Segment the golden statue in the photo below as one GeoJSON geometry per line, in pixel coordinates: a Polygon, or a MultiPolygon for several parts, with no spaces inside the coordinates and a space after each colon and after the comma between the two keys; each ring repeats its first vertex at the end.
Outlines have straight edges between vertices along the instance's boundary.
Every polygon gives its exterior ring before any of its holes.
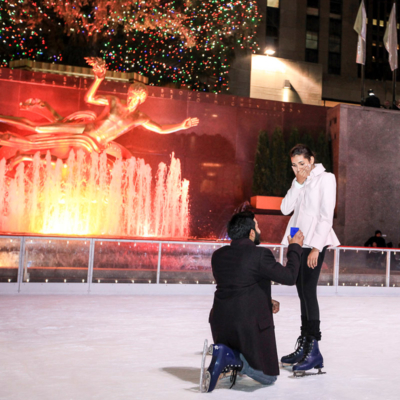
{"type": "Polygon", "coordinates": [[[0,115],[0,122],[30,132],[25,136],[7,132],[0,135],[0,145],[18,149],[17,154],[8,160],[9,171],[22,161],[31,161],[35,152],[49,150],[54,158],[66,159],[72,149],[82,149],[87,153],[105,151],[108,155],[118,158],[127,158],[131,156],[130,152],[123,146],[113,141],[136,126],[143,126],[149,130],[162,134],[166,134],[190,128],[199,124],[198,118],[187,118],[182,123],[162,126],[151,120],[148,116],[136,108],[147,99],[147,87],[140,83],[133,83],[129,88],[126,101],[112,95],[102,96],[96,94],[97,90],[104,79],[106,74],[106,68],[105,61],[99,58],[88,57],[86,62],[93,67],[95,79],[85,96],[85,101],[90,104],[106,106],[100,116],[90,111],[77,112],[65,118],[56,112],[49,104],[38,99],[29,99],[20,105],[22,109],[34,112],[48,119],[51,122],[46,124],[33,122],[26,118],[0,115]]]}

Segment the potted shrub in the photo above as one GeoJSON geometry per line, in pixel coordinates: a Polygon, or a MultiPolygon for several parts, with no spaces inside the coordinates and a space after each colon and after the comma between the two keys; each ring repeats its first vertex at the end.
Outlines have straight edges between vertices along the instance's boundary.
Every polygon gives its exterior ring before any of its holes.
{"type": "Polygon", "coordinates": [[[251,197],[251,205],[255,208],[259,209],[280,210],[282,199],[288,189],[287,184],[287,169],[288,157],[286,153],[284,138],[281,130],[278,126],[274,131],[270,142],[267,131],[260,131],[258,140],[253,179],[253,185],[252,190],[255,196],[251,197]]]}

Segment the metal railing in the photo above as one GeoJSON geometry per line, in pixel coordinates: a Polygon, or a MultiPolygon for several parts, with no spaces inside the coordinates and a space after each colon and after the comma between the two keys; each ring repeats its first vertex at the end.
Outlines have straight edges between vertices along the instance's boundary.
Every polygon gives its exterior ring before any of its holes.
{"type": "MultiPolygon", "coordinates": [[[[229,241],[190,241],[168,240],[91,238],[42,236],[0,236],[0,292],[5,283],[17,284],[17,291],[20,292],[23,285],[31,285],[47,283],[84,283],[89,293],[94,285],[103,285],[109,283],[156,283],[214,284],[211,269],[211,253],[218,247],[229,245],[229,241]]],[[[319,284],[329,286],[359,286],[400,287],[400,249],[352,247],[341,246],[328,248],[319,284]]],[[[279,262],[285,264],[287,246],[279,244],[262,244],[262,246],[270,248],[279,262]]]]}

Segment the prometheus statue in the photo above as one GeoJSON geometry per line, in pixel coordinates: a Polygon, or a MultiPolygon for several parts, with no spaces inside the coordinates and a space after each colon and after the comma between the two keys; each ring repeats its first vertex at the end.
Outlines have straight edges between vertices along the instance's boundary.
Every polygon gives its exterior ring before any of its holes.
{"type": "Polygon", "coordinates": [[[139,82],[130,85],[125,101],[114,95],[102,96],[95,94],[106,76],[106,66],[104,60],[90,57],[85,59],[93,68],[95,79],[85,96],[85,101],[90,104],[101,105],[105,107],[100,116],[90,111],[77,112],[67,117],[63,117],[59,114],[47,103],[38,99],[29,99],[19,105],[22,109],[37,113],[51,122],[45,124],[33,122],[27,118],[0,115],[0,123],[15,127],[25,132],[25,136],[11,132],[1,132],[0,137],[0,145],[17,149],[17,154],[7,161],[9,170],[13,169],[19,163],[25,161],[32,161],[34,154],[38,151],[45,153],[48,149],[53,158],[66,159],[72,149],[76,151],[81,149],[88,153],[96,152],[98,153],[105,152],[113,158],[128,158],[132,155],[125,147],[113,141],[135,127],[141,126],[160,134],[166,134],[196,126],[199,122],[198,118],[188,118],[177,124],[162,126],[153,121],[145,114],[138,110],[138,106],[147,99],[147,87],[139,82]]]}

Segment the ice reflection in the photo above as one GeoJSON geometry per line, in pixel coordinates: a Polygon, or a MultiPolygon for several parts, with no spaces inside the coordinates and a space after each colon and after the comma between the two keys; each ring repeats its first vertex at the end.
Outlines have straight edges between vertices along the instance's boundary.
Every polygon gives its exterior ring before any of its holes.
{"type": "Polygon", "coordinates": [[[79,282],[83,283],[87,282],[90,244],[89,240],[75,240],[57,239],[54,238],[50,239],[26,239],[23,278],[23,282],[65,282],[69,283],[74,282],[79,282]]]}
{"type": "Polygon", "coordinates": [[[93,273],[93,278],[92,282],[97,283],[156,283],[158,258],[159,243],[155,242],[128,242],[106,241],[95,241],[95,247],[93,273]]]}
{"type": "Polygon", "coordinates": [[[16,239],[2,238],[0,241],[0,282],[17,282],[18,274],[19,261],[20,251],[20,239],[16,239]]]}
{"type": "Polygon", "coordinates": [[[209,245],[211,244],[189,244],[163,243],[162,248],[161,264],[160,283],[174,283],[209,284],[213,284],[214,280],[211,268],[211,257],[213,252],[218,248],[222,246],[221,244],[209,245]]]}
{"type": "Polygon", "coordinates": [[[400,286],[400,251],[398,250],[391,253],[390,276],[390,285],[391,287],[395,286],[396,287],[400,286]]]}
{"type": "Polygon", "coordinates": [[[340,252],[339,286],[386,286],[386,252],[380,251],[342,249],[341,247],[340,252]]]}

